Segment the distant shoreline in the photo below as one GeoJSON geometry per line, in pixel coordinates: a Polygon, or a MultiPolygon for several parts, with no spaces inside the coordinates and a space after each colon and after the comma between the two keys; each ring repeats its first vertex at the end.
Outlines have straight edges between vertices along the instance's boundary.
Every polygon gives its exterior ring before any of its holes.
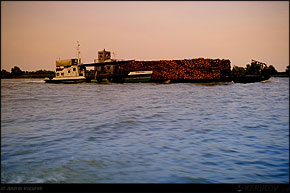
{"type": "Polygon", "coordinates": [[[55,76],[55,72],[53,71],[42,70],[34,71],[22,71],[19,67],[15,66],[15,67],[11,69],[11,72],[9,72],[3,69],[1,71],[1,79],[25,78],[38,78],[53,77],[55,76]]]}
{"type": "Polygon", "coordinates": [[[1,79],[19,79],[34,78],[45,78],[50,76],[48,75],[43,75],[45,76],[41,75],[38,76],[39,75],[37,75],[35,76],[22,76],[8,77],[4,77],[2,78],[1,76],[1,79]]]}
{"type": "Polygon", "coordinates": [[[276,74],[272,75],[272,77],[290,77],[288,76],[290,75],[285,72],[279,72],[276,74]]]}

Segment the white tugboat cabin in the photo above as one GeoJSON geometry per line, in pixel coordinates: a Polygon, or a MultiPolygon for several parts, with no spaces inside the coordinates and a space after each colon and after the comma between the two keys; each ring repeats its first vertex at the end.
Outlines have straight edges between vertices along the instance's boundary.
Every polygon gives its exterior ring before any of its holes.
{"type": "Polygon", "coordinates": [[[50,83],[75,83],[84,82],[86,81],[85,72],[86,68],[78,65],[81,64],[80,53],[80,48],[79,50],[80,45],[78,40],[77,43],[77,54],[78,58],[77,59],[73,59],[61,60],[56,61],[56,73],[55,71],[56,77],[52,78],[45,78],[45,82],[50,83]]]}
{"type": "Polygon", "coordinates": [[[86,81],[85,72],[85,68],[82,68],[78,66],[78,59],[69,59],[65,60],[62,60],[56,61],[56,77],[52,78],[45,78],[45,81],[48,83],[73,83],[84,82],[86,81]]]}

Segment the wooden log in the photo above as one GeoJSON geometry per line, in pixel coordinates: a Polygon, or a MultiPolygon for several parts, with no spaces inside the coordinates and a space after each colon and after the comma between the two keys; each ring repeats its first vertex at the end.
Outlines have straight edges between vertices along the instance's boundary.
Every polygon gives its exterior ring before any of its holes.
{"type": "Polygon", "coordinates": [[[181,60],[171,60],[149,61],[133,61],[129,63],[125,64],[120,64],[119,69],[127,73],[131,71],[142,71],[151,70],[153,71],[152,78],[155,79],[165,79],[163,80],[172,79],[187,79],[192,80],[197,79],[195,80],[204,79],[212,79],[216,80],[230,78],[230,61],[228,60],[196,58],[197,59],[181,60]]]}

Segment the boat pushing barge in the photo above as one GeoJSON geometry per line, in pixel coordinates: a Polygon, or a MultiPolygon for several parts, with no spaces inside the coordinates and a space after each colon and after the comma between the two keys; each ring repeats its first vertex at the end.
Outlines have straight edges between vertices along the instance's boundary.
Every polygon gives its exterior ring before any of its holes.
{"type": "Polygon", "coordinates": [[[68,83],[91,82],[103,83],[104,82],[116,82],[120,83],[131,82],[230,82],[230,81],[247,83],[248,82],[255,82],[269,79],[271,76],[258,76],[236,77],[231,77],[231,69],[230,60],[226,59],[209,59],[199,58],[179,60],[140,61],[132,60],[121,60],[111,59],[111,55],[110,52],[105,50],[98,52],[98,61],[94,60],[94,63],[88,63],[84,64],[80,62],[80,59],[72,59],[56,61],[56,77],[52,78],[47,78],[44,80],[48,83],[68,83]],[[87,67],[93,67],[93,70],[87,70],[87,67]]]}

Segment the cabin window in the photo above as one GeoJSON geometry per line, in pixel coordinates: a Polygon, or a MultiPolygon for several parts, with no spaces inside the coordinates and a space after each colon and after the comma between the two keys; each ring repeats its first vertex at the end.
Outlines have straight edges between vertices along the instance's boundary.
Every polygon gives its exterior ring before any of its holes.
{"type": "Polygon", "coordinates": [[[110,70],[111,66],[107,66],[107,69],[110,70]]]}
{"type": "Polygon", "coordinates": [[[68,73],[70,73],[70,70],[68,70],[68,73]]]}
{"type": "Polygon", "coordinates": [[[64,76],[64,73],[61,73],[61,76],[64,76]]]}
{"type": "Polygon", "coordinates": [[[76,68],[73,68],[73,71],[76,71],[76,68]]]}
{"type": "Polygon", "coordinates": [[[57,76],[59,76],[59,73],[56,73],[57,76]]]}
{"type": "Polygon", "coordinates": [[[82,72],[81,74],[80,72],[79,76],[83,76],[82,72]]]}

